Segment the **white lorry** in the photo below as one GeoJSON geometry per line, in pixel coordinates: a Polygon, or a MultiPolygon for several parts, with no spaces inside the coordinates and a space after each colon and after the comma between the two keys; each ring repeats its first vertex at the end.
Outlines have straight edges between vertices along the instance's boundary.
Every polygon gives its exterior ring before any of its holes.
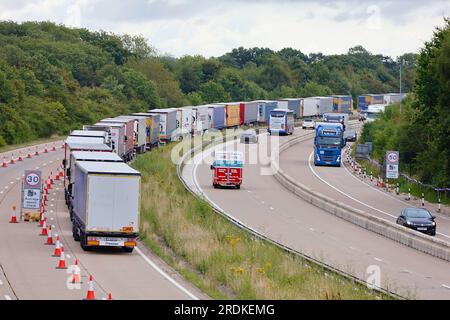
{"type": "Polygon", "coordinates": [[[132,252],[135,246],[139,231],[140,187],[141,174],[124,163],[116,162],[109,163],[105,162],[77,161],[75,165],[74,176],[72,216],[72,229],[74,240],[79,241],[83,250],[87,250],[97,247],[119,247],[128,252],[132,252]]]}

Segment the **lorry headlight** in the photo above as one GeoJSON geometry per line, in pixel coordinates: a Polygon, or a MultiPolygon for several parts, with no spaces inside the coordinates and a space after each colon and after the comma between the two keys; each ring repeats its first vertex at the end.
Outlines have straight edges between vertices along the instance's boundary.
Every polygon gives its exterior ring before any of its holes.
{"type": "Polygon", "coordinates": [[[340,158],[342,157],[338,156],[337,161],[338,162],[340,162],[340,158]]]}

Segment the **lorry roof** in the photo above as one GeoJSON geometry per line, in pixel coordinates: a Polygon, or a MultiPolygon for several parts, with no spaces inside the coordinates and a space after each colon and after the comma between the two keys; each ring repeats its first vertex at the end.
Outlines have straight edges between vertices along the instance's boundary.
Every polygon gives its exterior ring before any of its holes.
{"type": "Polygon", "coordinates": [[[74,142],[70,142],[66,145],[72,150],[87,150],[106,151],[112,151],[111,147],[108,146],[103,143],[90,143],[74,142]]]}
{"type": "Polygon", "coordinates": [[[89,174],[104,174],[125,175],[135,175],[140,176],[140,172],[135,170],[126,164],[122,162],[98,162],[80,161],[82,162],[77,162],[77,166],[83,171],[89,174]]]}
{"type": "Polygon", "coordinates": [[[80,136],[82,137],[74,136],[68,136],[65,141],[66,144],[74,143],[95,144],[103,144],[104,140],[103,137],[92,137],[80,136]]]}
{"type": "Polygon", "coordinates": [[[73,130],[70,134],[69,136],[74,136],[93,137],[104,137],[106,133],[105,132],[105,131],[84,130],[73,130]]]}
{"type": "Polygon", "coordinates": [[[123,162],[122,158],[119,157],[116,153],[108,152],[100,152],[78,151],[74,151],[73,153],[72,151],[72,155],[76,160],[87,161],[95,160],[98,161],[123,162]]]}
{"type": "Polygon", "coordinates": [[[94,126],[109,127],[121,127],[125,126],[125,123],[121,122],[113,122],[103,121],[95,124],[94,126]]]}
{"type": "Polygon", "coordinates": [[[168,108],[166,109],[155,109],[147,111],[150,113],[169,113],[178,111],[174,108],[168,108]]]}

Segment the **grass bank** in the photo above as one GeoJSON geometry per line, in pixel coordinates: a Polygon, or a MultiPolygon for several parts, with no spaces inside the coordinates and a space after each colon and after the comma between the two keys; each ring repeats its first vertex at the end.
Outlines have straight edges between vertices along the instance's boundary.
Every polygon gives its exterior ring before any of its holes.
{"type": "Polygon", "coordinates": [[[144,243],[187,279],[213,298],[218,299],[365,299],[388,298],[346,278],[339,276],[303,259],[285,252],[277,247],[254,238],[215,213],[207,203],[198,199],[185,190],[176,173],[176,167],[171,161],[170,156],[174,143],[138,157],[133,166],[142,173],[141,232],[140,236],[144,243]]]}

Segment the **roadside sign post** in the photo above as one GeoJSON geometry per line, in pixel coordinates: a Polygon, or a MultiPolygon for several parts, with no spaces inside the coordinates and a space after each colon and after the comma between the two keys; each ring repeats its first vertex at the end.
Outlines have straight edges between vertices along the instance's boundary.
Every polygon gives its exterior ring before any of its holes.
{"type": "Polygon", "coordinates": [[[39,211],[41,209],[42,187],[42,172],[38,170],[26,170],[24,174],[24,178],[22,182],[22,188],[21,207],[20,218],[22,221],[24,210],[35,210],[39,211]]]}
{"type": "Polygon", "coordinates": [[[385,161],[386,167],[386,179],[398,179],[399,156],[399,151],[386,151],[385,161]]]}

